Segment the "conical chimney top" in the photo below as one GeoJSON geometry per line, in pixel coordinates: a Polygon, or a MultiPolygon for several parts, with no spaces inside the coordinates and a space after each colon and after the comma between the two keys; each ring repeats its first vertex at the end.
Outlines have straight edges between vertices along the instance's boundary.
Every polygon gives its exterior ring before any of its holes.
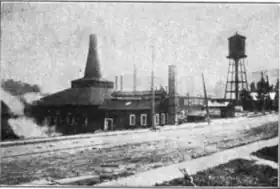
{"type": "Polygon", "coordinates": [[[91,34],[90,36],[89,43],[89,49],[88,54],[85,71],[84,76],[84,78],[96,78],[100,79],[101,78],[101,74],[99,61],[97,51],[97,39],[95,34],[91,34]]]}

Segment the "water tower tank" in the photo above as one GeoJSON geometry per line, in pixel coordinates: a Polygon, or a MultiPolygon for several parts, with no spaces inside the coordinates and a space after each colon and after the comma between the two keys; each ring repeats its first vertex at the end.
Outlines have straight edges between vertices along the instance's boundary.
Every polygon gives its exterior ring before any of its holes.
{"type": "Polygon", "coordinates": [[[238,59],[247,57],[245,53],[245,43],[246,37],[238,34],[236,32],[236,34],[228,39],[229,41],[229,54],[227,58],[234,59],[238,59]]]}

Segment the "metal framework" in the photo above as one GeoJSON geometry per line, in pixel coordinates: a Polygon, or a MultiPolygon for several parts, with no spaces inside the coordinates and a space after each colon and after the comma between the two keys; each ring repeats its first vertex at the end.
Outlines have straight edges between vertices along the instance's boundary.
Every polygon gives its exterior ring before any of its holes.
{"type": "Polygon", "coordinates": [[[248,89],[248,84],[246,71],[245,60],[246,59],[242,58],[240,59],[234,59],[236,60],[229,59],[229,65],[228,69],[226,86],[224,98],[228,100],[233,101],[235,100],[237,106],[239,102],[239,92],[243,89],[249,90],[248,89]]]}

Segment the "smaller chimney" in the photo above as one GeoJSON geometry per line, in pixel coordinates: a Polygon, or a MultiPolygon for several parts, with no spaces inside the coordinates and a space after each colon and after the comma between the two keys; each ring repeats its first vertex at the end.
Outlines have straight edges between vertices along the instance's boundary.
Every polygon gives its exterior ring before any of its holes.
{"type": "Polygon", "coordinates": [[[123,91],[123,76],[121,74],[120,79],[120,91],[123,91]]]}
{"type": "Polygon", "coordinates": [[[118,90],[118,76],[115,76],[115,90],[118,90]]]}

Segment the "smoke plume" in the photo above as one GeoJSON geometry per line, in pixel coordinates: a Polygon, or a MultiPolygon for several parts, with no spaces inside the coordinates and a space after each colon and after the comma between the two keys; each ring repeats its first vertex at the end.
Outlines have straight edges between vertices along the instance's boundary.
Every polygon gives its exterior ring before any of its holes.
{"type": "MultiPolygon", "coordinates": [[[[19,88],[13,86],[21,86],[19,85],[13,85],[17,82],[9,82],[13,84],[12,87],[8,87],[8,91],[14,94],[19,95],[17,96],[12,95],[1,88],[0,90],[1,94],[1,100],[8,106],[11,116],[5,118],[2,111],[2,119],[9,119],[7,120],[2,120],[2,124],[3,123],[7,125],[1,127],[2,131],[2,139],[8,139],[5,135],[4,127],[5,129],[8,127],[13,130],[13,131],[18,137],[27,139],[28,138],[39,138],[43,137],[56,136],[61,134],[55,131],[55,127],[50,127],[49,125],[45,124],[41,126],[36,124],[32,118],[28,117],[24,114],[24,110],[25,106],[31,104],[34,100],[38,100],[41,96],[39,92],[27,92],[29,93],[24,92],[19,88]]],[[[28,86],[27,84],[22,86],[28,86]]]]}

